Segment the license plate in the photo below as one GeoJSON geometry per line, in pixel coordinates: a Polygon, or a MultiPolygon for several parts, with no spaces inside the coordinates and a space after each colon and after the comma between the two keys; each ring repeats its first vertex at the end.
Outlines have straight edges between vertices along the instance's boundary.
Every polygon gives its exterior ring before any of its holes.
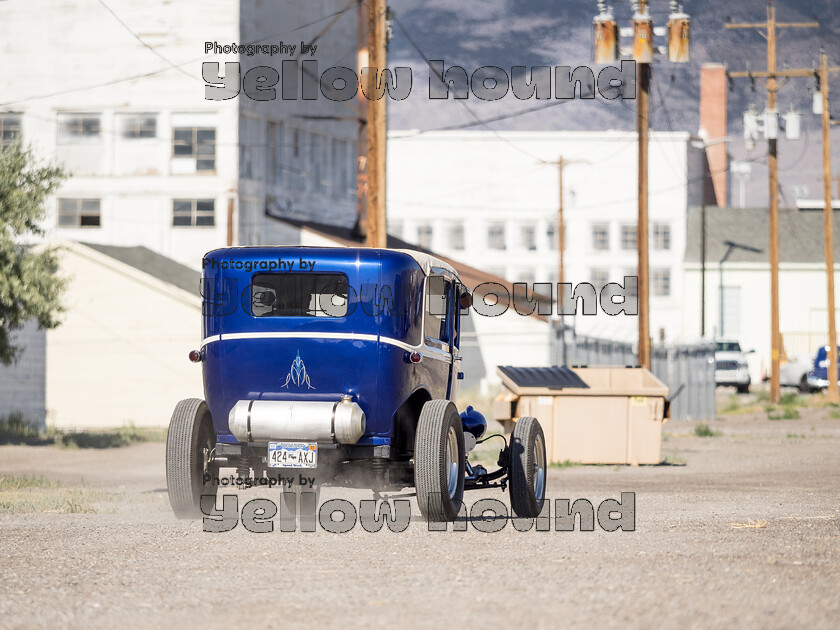
{"type": "Polygon", "coordinates": [[[271,442],[268,446],[268,466],[274,468],[317,468],[317,461],[318,447],[317,443],[307,443],[271,442]]]}

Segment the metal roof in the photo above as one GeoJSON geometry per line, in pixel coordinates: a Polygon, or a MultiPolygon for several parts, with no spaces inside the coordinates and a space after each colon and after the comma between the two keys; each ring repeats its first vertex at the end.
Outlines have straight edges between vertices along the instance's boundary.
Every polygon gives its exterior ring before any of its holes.
{"type": "Polygon", "coordinates": [[[80,244],[121,262],[165,282],[197,296],[200,294],[200,283],[201,273],[173,260],[142,246],[115,246],[84,242],[80,242],[80,244]]]}
{"type": "MultiPolygon", "coordinates": [[[[726,252],[728,241],[760,251],[751,251],[742,247],[733,247],[727,263],[767,263],[769,259],[769,212],[767,208],[722,208],[706,206],[706,265],[716,265],[726,252]]],[[[781,263],[824,263],[824,222],[822,210],[779,208],[779,257],[781,263]]],[[[700,208],[691,207],[688,214],[685,262],[695,263],[700,260],[700,245],[701,233],[700,208]]],[[[840,212],[835,210],[833,214],[834,246],[835,265],[840,259],[840,212]]]]}
{"type": "Polygon", "coordinates": [[[499,371],[519,387],[542,387],[550,389],[585,388],[589,387],[574,371],[567,367],[528,367],[498,366],[499,371]]]}

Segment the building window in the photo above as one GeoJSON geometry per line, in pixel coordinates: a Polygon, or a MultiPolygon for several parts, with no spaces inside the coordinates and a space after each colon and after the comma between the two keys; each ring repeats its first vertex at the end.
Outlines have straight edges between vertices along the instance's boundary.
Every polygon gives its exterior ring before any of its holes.
{"type": "Polygon", "coordinates": [[[274,184],[283,184],[283,124],[279,122],[268,122],[267,130],[268,132],[268,138],[266,162],[267,168],[267,182],[274,184]]]}
{"type": "Polygon", "coordinates": [[[432,249],[433,230],[432,226],[427,224],[418,225],[417,231],[418,235],[418,245],[425,249],[432,249]]]}
{"type": "Polygon", "coordinates": [[[58,226],[71,228],[76,227],[101,227],[101,220],[100,199],[58,199],[58,226]]]}
{"type": "Polygon", "coordinates": [[[215,152],[216,132],[215,128],[181,127],[173,129],[173,157],[180,158],[196,158],[196,171],[215,171],[215,152]]]}
{"type": "Polygon", "coordinates": [[[556,225],[553,223],[549,223],[546,230],[546,233],[548,241],[548,246],[550,250],[557,250],[558,241],[556,229],[556,225]]]}
{"type": "Polygon", "coordinates": [[[607,223],[592,224],[592,246],[594,250],[601,251],[605,251],[609,250],[609,227],[607,223]]]}
{"type": "Polygon", "coordinates": [[[22,116],[15,114],[0,114],[0,149],[10,145],[21,138],[22,122],[22,116]]]}
{"type": "Polygon", "coordinates": [[[311,134],[310,140],[311,154],[310,152],[311,167],[309,171],[312,177],[313,190],[320,193],[326,193],[329,186],[326,152],[327,148],[326,137],[318,134],[311,134]]]}
{"type": "Polygon", "coordinates": [[[292,188],[296,190],[305,190],[308,176],[306,169],[306,131],[296,128],[290,128],[291,139],[289,160],[287,164],[287,168],[292,188]]]}
{"type": "Polygon", "coordinates": [[[349,145],[348,141],[341,139],[333,138],[331,149],[331,170],[334,184],[332,192],[334,197],[349,197],[353,191],[350,185],[350,160],[348,151],[349,145]]]}
{"type": "Polygon", "coordinates": [[[213,199],[193,199],[191,200],[173,200],[173,214],[172,225],[178,227],[192,227],[215,226],[215,203],[213,199]]]}
{"type": "Polygon", "coordinates": [[[449,237],[449,244],[451,249],[461,251],[465,249],[465,232],[463,223],[455,223],[450,226],[449,237]]]}
{"type": "Polygon", "coordinates": [[[652,292],[654,296],[665,297],[670,296],[671,291],[670,280],[670,270],[668,269],[651,270],[651,280],[652,292]]]}
{"type": "Polygon", "coordinates": [[[129,139],[155,138],[157,133],[157,117],[153,114],[135,114],[131,115],[120,115],[120,127],[119,131],[122,138],[129,139]]]}
{"type": "Polygon", "coordinates": [[[493,223],[488,226],[488,245],[489,249],[502,250],[506,249],[505,226],[503,223],[493,223]]]}
{"type": "Polygon", "coordinates": [[[240,178],[255,181],[260,181],[264,179],[261,158],[266,157],[263,148],[271,144],[271,138],[266,139],[267,130],[262,120],[246,116],[241,116],[239,124],[239,168],[240,178]]]}
{"type": "Polygon", "coordinates": [[[534,251],[537,249],[536,244],[536,229],[534,225],[529,224],[521,226],[521,242],[523,249],[530,251],[534,251]]]}
{"type": "MultiPolygon", "coordinates": [[[[625,283],[622,277],[622,283],[626,290],[628,297],[637,297],[638,291],[638,280],[634,283],[625,283]]],[[[628,268],[623,271],[623,277],[637,277],[637,273],[635,268],[628,268]]]]}
{"type": "Polygon", "coordinates": [[[590,282],[599,294],[601,290],[608,282],[608,270],[601,268],[592,268],[590,271],[590,282]]]}
{"type": "Polygon", "coordinates": [[[621,225],[621,250],[634,250],[637,248],[636,231],[636,225],[621,225]]]}
{"type": "Polygon", "coordinates": [[[654,224],[652,230],[653,250],[670,250],[671,246],[671,236],[670,225],[666,224],[654,224]]]}
{"type": "Polygon", "coordinates": [[[77,142],[81,140],[92,140],[99,139],[101,135],[101,123],[100,116],[96,114],[58,114],[58,143],[70,143],[77,142]]]}
{"type": "Polygon", "coordinates": [[[518,271],[517,276],[517,282],[527,283],[529,289],[532,289],[536,279],[535,269],[531,268],[525,268],[518,271]]]}

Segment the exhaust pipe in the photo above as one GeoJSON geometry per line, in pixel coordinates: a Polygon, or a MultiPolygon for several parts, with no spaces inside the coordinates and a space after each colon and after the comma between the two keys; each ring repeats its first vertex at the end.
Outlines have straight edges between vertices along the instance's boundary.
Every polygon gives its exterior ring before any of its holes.
{"type": "Polygon", "coordinates": [[[350,396],[342,396],[341,400],[336,402],[300,401],[239,400],[229,413],[229,429],[236,439],[241,442],[297,441],[324,442],[336,442],[342,444],[355,444],[365,432],[365,414],[357,403],[353,402],[350,396]]]}

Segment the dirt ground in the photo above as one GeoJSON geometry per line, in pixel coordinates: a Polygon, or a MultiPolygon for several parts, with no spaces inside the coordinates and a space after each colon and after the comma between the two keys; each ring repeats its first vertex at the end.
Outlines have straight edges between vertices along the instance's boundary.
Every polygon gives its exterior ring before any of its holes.
{"type": "MultiPolygon", "coordinates": [[[[403,533],[369,533],[359,526],[341,535],[324,531],[254,534],[240,526],[226,534],[204,533],[200,522],[176,521],[170,512],[165,486],[163,443],[106,450],[76,450],[28,446],[0,446],[0,476],[43,475],[42,486],[0,493],[0,628],[299,627],[462,627],[607,628],[840,627],[840,422],[829,409],[802,409],[800,419],[769,421],[766,413],[728,415],[707,424],[721,435],[697,438],[693,422],[668,422],[662,452],[670,465],[633,467],[607,466],[551,468],[548,480],[549,499],[587,499],[595,505],[626,492],[636,493],[635,531],[541,531],[517,532],[509,523],[501,532],[430,532],[413,504],[411,526],[403,533]]],[[[343,496],[356,503],[371,493],[328,488],[320,500],[343,496]]],[[[468,505],[481,497],[508,499],[498,490],[467,494],[468,505]]]]}

